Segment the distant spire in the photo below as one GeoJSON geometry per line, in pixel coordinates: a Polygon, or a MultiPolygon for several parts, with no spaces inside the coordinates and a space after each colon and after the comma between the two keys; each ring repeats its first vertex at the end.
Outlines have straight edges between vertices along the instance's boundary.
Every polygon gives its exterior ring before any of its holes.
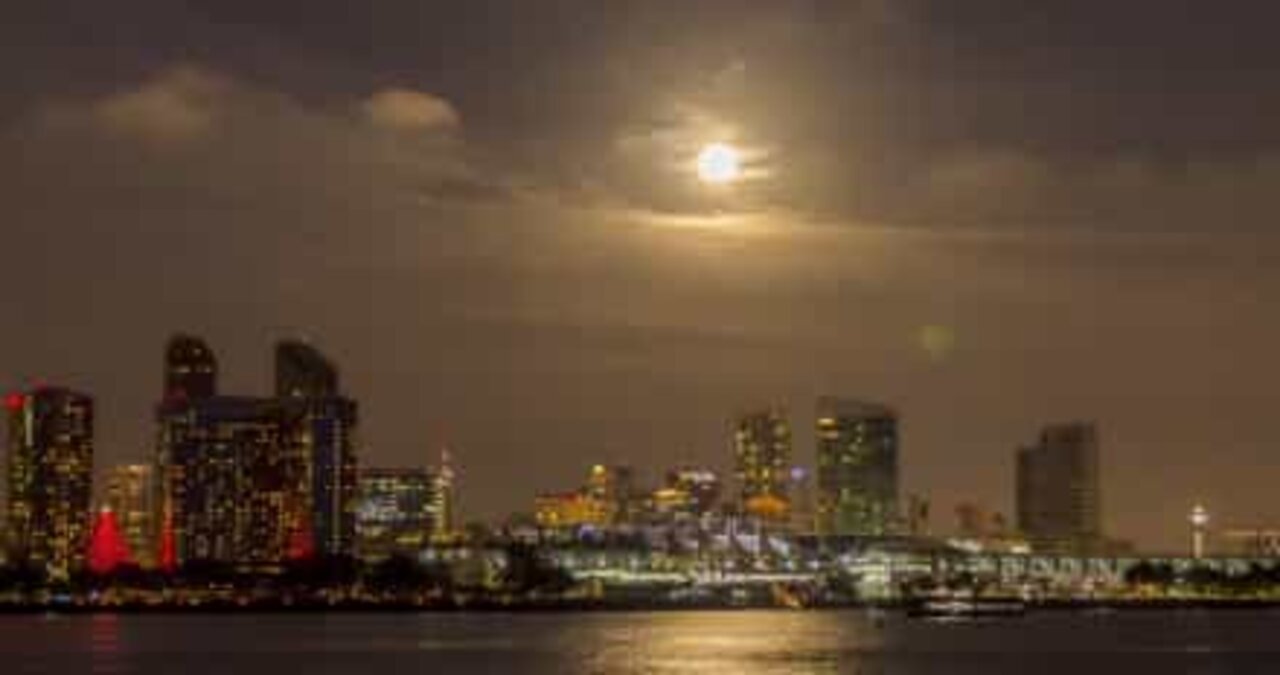
{"type": "Polygon", "coordinates": [[[451,483],[455,475],[452,466],[452,458],[447,446],[441,448],[440,457],[440,468],[439,468],[441,479],[451,483]]]}

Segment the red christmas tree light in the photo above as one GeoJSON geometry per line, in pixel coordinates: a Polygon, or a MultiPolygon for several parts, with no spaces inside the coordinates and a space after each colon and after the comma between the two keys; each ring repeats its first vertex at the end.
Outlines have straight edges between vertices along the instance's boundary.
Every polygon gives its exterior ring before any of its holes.
{"type": "Polygon", "coordinates": [[[88,553],[88,564],[91,571],[96,574],[103,575],[110,574],[123,564],[131,562],[131,557],[126,543],[119,530],[114,513],[110,509],[104,508],[99,513],[94,525],[88,553]]]}
{"type": "Polygon", "coordinates": [[[310,524],[310,520],[303,511],[299,510],[295,517],[287,545],[286,558],[291,561],[304,561],[313,558],[315,554],[314,537],[310,524]]]}

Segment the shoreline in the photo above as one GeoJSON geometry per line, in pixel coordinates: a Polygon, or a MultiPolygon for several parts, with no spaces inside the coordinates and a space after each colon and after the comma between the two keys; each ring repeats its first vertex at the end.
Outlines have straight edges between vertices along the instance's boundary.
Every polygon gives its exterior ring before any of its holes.
{"type": "MultiPolygon", "coordinates": [[[[727,603],[617,602],[593,600],[520,600],[507,601],[488,599],[463,602],[355,601],[334,602],[252,602],[212,601],[197,603],[145,603],[141,602],[103,603],[0,603],[0,614],[215,614],[422,613],[445,614],[542,613],[651,613],[689,611],[750,611],[767,610],[787,612],[820,611],[876,610],[892,613],[908,612],[908,604],[902,601],[826,603],[798,607],[767,603],[727,603]]],[[[1026,603],[1026,612],[1138,612],[1179,610],[1202,611],[1280,610],[1280,599],[1201,598],[1182,599],[1039,600],[1026,603]]]]}

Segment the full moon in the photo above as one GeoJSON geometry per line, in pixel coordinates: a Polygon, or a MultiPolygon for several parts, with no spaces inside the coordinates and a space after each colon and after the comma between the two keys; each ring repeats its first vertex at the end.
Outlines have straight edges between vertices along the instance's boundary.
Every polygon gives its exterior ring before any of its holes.
{"type": "Polygon", "coordinates": [[[741,169],[739,152],[731,146],[723,143],[712,143],[703,147],[697,156],[696,163],[697,172],[700,180],[706,183],[721,184],[732,182],[741,176],[741,169]]]}

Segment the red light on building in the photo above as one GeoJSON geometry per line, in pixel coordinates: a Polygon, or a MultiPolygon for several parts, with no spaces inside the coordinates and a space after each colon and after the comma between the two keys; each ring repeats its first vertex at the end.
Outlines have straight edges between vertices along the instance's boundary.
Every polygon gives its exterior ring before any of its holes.
{"type": "Polygon", "coordinates": [[[171,516],[166,511],[160,541],[158,556],[158,568],[165,573],[173,573],[177,568],[175,535],[171,516]]]}
{"type": "Polygon", "coordinates": [[[110,574],[118,567],[131,561],[127,545],[121,534],[113,512],[105,508],[99,514],[93,528],[88,554],[88,563],[91,571],[100,575],[110,574]]]}
{"type": "Polygon", "coordinates": [[[15,412],[21,410],[25,402],[25,396],[18,393],[10,393],[5,398],[5,407],[9,410],[15,412]]]}
{"type": "Polygon", "coordinates": [[[312,559],[315,554],[314,535],[310,525],[310,520],[300,512],[295,521],[287,543],[286,558],[291,561],[304,561],[312,559]]]}

